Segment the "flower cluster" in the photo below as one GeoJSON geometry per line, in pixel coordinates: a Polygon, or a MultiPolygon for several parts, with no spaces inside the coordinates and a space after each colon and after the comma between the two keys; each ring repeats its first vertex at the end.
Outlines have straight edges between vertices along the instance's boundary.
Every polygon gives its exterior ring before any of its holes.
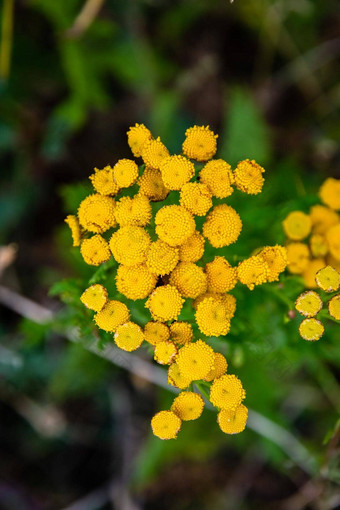
{"type": "Polygon", "coordinates": [[[65,220],[71,229],[74,246],[80,246],[81,255],[87,264],[97,266],[106,262],[113,257],[118,266],[110,287],[115,283],[117,293],[99,284],[92,285],[82,293],[81,300],[84,305],[95,312],[94,320],[98,327],[112,334],[112,339],[121,350],[134,351],[144,343],[152,347],[156,363],[168,366],[168,383],[183,391],[175,399],[170,409],[156,413],[151,423],[154,434],[163,439],[175,438],[183,421],[197,419],[201,414],[205,405],[201,395],[193,390],[202,386],[210,388],[209,400],[219,410],[218,423],[222,431],[228,434],[238,433],[244,429],[247,418],[247,409],[243,404],[245,393],[240,380],[234,375],[227,373],[227,361],[223,354],[214,351],[208,342],[208,337],[227,335],[236,309],[236,299],[230,292],[239,283],[251,289],[263,283],[277,281],[287,265],[287,250],[281,246],[266,246],[234,267],[224,256],[216,254],[213,259],[206,262],[202,260],[206,243],[217,249],[236,243],[243,228],[239,213],[224,201],[236,190],[254,196],[261,192],[264,182],[264,169],[253,160],[245,159],[234,169],[223,159],[213,159],[217,149],[217,136],[208,127],[194,126],[186,131],[181,154],[171,155],[159,137],[155,139],[144,125],[135,124],[127,133],[129,145],[134,156],[144,161],[139,167],[133,159],[121,159],[115,165],[95,170],[90,179],[95,191],[81,202],[77,216],[68,216],[65,220]],[[127,300],[143,300],[149,319],[146,324],[136,324],[131,318],[127,300]],[[184,304],[192,310],[192,319],[184,321],[181,315],[184,304]],[[203,339],[195,339],[193,329],[198,329],[203,339]],[[203,217],[203,226],[201,222],[196,222],[196,217],[203,217]]]}

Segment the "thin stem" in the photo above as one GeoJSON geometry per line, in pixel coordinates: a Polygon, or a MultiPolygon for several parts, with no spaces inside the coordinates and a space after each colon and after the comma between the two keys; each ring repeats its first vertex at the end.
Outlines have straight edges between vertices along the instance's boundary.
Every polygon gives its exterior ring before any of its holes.
{"type": "Polygon", "coordinates": [[[9,77],[10,71],[11,60],[12,46],[13,36],[14,4],[14,0],[4,0],[3,7],[2,18],[1,39],[0,62],[0,77],[7,81],[9,77]]]}

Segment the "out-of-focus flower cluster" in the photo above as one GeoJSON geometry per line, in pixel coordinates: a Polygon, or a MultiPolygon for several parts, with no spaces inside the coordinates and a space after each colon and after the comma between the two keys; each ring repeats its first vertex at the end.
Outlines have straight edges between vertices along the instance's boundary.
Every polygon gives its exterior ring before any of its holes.
{"type": "Polygon", "coordinates": [[[144,300],[150,319],[143,327],[135,322],[124,299],[110,299],[108,294],[114,295],[113,277],[107,284],[108,290],[101,283],[90,286],[80,297],[84,305],[95,312],[94,320],[98,327],[113,334],[112,338],[118,347],[126,351],[134,351],[145,342],[153,347],[155,362],[168,366],[168,383],[183,391],[174,399],[171,409],[156,413],[151,423],[154,434],[163,439],[175,438],[183,421],[197,419],[203,411],[204,402],[200,394],[193,391],[193,383],[208,388],[210,401],[219,411],[217,421],[222,431],[228,434],[238,433],[244,429],[248,412],[243,403],[245,392],[239,379],[234,375],[227,373],[227,360],[221,353],[215,352],[208,342],[208,338],[227,335],[236,309],[236,299],[230,292],[239,282],[252,290],[257,285],[278,280],[287,263],[286,248],[279,246],[267,246],[234,267],[225,257],[217,254],[211,262],[203,263],[206,242],[216,249],[228,246],[237,241],[242,229],[242,222],[238,213],[224,201],[237,189],[246,194],[255,195],[262,191],[264,169],[253,160],[243,160],[234,169],[223,159],[213,159],[217,149],[217,136],[208,127],[194,126],[186,131],[181,154],[171,155],[160,139],[155,139],[145,126],[137,124],[127,132],[129,146],[134,156],[144,161],[140,168],[133,159],[121,159],[113,166],[98,169],[89,177],[95,191],[81,202],[77,216],[67,216],[66,221],[71,229],[74,246],[79,246],[84,262],[97,267],[106,262],[113,256],[118,265],[115,277],[116,290],[128,300],[144,300]],[[190,320],[181,320],[181,312],[187,300],[192,311],[190,320]],[[193,327],[194,322],[206,340],[194,338],[193,327]],[[202,229],[198,228],[195,217],[204,217],[202,229]],[[166,200],[171,193],[178,197],[177,202],[166,200]]]}

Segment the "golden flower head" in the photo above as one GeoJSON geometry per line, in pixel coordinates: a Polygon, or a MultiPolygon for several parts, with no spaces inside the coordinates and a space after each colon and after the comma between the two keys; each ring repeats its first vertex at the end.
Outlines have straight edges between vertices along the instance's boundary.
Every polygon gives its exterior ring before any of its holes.
{"type": "Polygon", "coordinates": [[[117,346],[121,349],[130,352],[135,350],[140,347],[144,340],[144,335],[143,331],[140,326],[132,322],[128,322],[119,326],[118,326],[114,335],[114,339],[117,346]]]}
{"type": "Polygon", "coordinates": [[[321,322],[314,318],[306,318],[300,323],[299,330],[300,336],[304,339],[308,341],[315,341],[319,340],[322,336],[324,332],[324,328],[321,322]]]}
{"type": "Polygon", "coordinates": [[[114,178],[112,166],[106,166],[102,169],[95,168],[95,173],[89,177],[96,192],[102,195],[116,195],[119,191],[119,187],[117,183],[114,178]]]}
{"type": "Polygon", "coordinates": [[[315,277],[317,286],[323,290],[327,292],[333,292],[338,290],[340,286],[340,275],[338,271],[329,265],[328,265],[317,272],[315,277]]]}
{"type": "Polygon", "coordinates": [[[268,267],[268,274],[267,279],[269,282],[278,281],[280,273],[281,273],[286,269],[288,260],[287,257],[287,249],[282,246],[277,245],[275,246],[267,246],[262,249],[258,254],[266,263],[268,267]]]}
{"type": "Polygon", "coordinates": [[[117,184],[118,188],[127,188],[134,184],[138,178],[139,172],[137,164],[133,160],[127,159],[120,159],[114,166],[113,171],[114,175],[114,179],[117,184]]]}
{"type": "Polygon", "coordinates": [[[225,335],[229,332],[230,326],[230,320],[229,320],[226,308],[220,300],[213,297],[205,297],[197,306],[195,317],[198,327],[203,334],[207,336],[216,336],[225,335]]]}
{"type": "Polygon", "coordinates": [[[160,411],[152,418],[151,423],[153,434],[163,440],[175,439],[181,427],[181,420],[176,414],[171,411],[160,411]]]}
{"type": "Polygon", "coordinates": [[[199,394],[192,392],[181,392],[174,400],[171,409],[181,420],[185,421],[194,420],[200,417],[203,411],[204,406],[204,402],[202,398],[199,394]]]}
{"type": "Polygon", "coordinates": [[[116,279],[116,285],[118,292],[119,292],[129,299],[133,300],[144,299],[152,292],[155,287],[157,280],[157,276],[150,272],[148,268],[145,264],[140,264],[133,266],[120,265],[117,270],[116,279]]]}
{"type": "Polygon", "coordinates": [[[220,428],[224,433],[229,434],[236,434],[242,432],[245,428],[248,416],[248,409],[241,403],[235,410],[231,410],[223,409],[218,413],[217,421],[220,428]]]}
{"type": "Polygon", "coordinates": [[[162,161],[170,155],[168,150],[158,137],[157,139],[151,139],[146,142],[143,148],[142,153],[142,157],[144,162],[147,167],[154,169],[160,169],[162,161]]]}
{"type": "Polygon", "coordinates": [[[119,301],[113,300],[109,300],[102,309],[102,310],[95,314],[94,319],[98,327],[103,330],[109,332],[115,332],[118,326],[119,326],[129,321],[129,311],[126,305],[119,301]]]}
{"type": "Polygon", "coordinates": [[[81,302],[88,308],[94,311],[99,312],[103,308],[106,303],[108,299],[108,294],[106,288],[99,284],[92,285],[84,291],[80,298],[81,302]]]}
{"type": "Polygon", "coordinates": [[[193,306],[196,311],[198,306],[205,298],[209,297],[213,298],[223,304],[225,308],[226,312],[226,318],[230,320],[234,316],[236,309],[236,299],[233,295],[226,293],[221,294],[219,293],[207,292],[196,298],[193,302],[193,306]]]}
{"type": "Polygon", "coordinates": [[[177,205],[169,205],[161,208],[156,214],[155,218],[156,232],[159,238],[171,246],[178,246],[185,242],[195,231],[195,222],[192,216],[184,207],[177,205]]]}
{"type": "Polygon", "coordinates": [[[232,186],[234,182],[234,178],[233,173],[231,167],[227,162],[222,159],[218,159],[209,161],[201,170],[199,175],[200,177],[200,182],[206,185],[210,191],[212,195],[218,198],[225,198],[231,195],[234,190],[232,186]]]}
{"type": "Polygon", "coordinates": [[[328,206],[332,209],[336,210],[340,210],[340,179],[328,178],[324,182],[320,188],[319,193],[322,202],[328,206]]]}
{"type": "Polygon", "coordinates": [[[170,366],[168,370],[168,383],[178,388],[183,389],[187,388],[192,381],[192,379],[191,378],[187,376],[183,376],[179,369],[178,364],[175,362],[170,365],[170,366]]]}
{"type": "Polygon", "coordinates": [[[339,215],[333,210],[325,206],[321,205],[316,205],[310,208],[310,217],[311,219],[313,232],[316,234],[325,234],[328,229],[335,224],[339,223],[339,215]]]}
{"type": "Polygon", "coordinates": [[[179,258],[179,249],[170,245],[159,239],[152,243],[147,253],[147,259],[146,263],[150,271],[158,275],[162,276],[170,273],[174,269],[178,262],[179,258]]]}
{"type": "Polygon", "coordinates": [[[192,381],[204,379],[213,367],[214,363],[214,351],[210,346],[201,340],[185,344],[179,351],[176,360],[176,362],[180,371],[183,376],[191,379],[192,381]]]}
{"type": "Polygon", "coordinates": [[[316,292],[312,291],[306,291],[297,298],[295,305],[296,310],[300,313],[306,317],[312,317],[316,315],[321,309],[323,305],[322,301],[320,297],[316,292]]]}
{"type": "Polygon", "coordinates": [[[182,296],[188,298],[195,298],[207,290],[207,278],[202,268],[193,263],[189,262],[180,262],[171,273],[169,282],[176,287],[182,296]]]}
{"type": "Polygon", "coordinates": [[[221,204],[214,207],[210,213],[209,213],[203,226],[203,234],[209,241],[212,246],[216,248],[227,246],[236,242],[240,234],[242,227],[242,222],[236,211],[231,207],[225,204],[221,204]]]}
{"type": "Polygon", "coordinates": [[[184,155],[191,159],[194,159],[201,162],[207,161],[213,157],[216,153],[217,149],[217,144],[216,139],[219,137],[212,132],[209,128],[209,126],[195,126],[187,129],[185,135],[185,140],[182,146],[182,148],[184,155]]]}
{"type": "Polygon", "coordinates": [[[189,160],[183,156],[179,155],[175,155],[173,156],[169,156],[163,159],[161,163],[160,168],[162,179],[166,187],[171,190],[179,190],[194,176],[195,172],[195,168],[193,163],[189,160]]]}
{"type": "Polygon", "coordinates": [[[177,353],[177,347],[173,342],[169,341],[163,341],[156,343],[154,353],[154,359],[160,364],[167,365],[171,364],[174,360],[177,353]]]}
{"type": "Polygon", "coordinates": [[[340,295],[336,295],[329,301],[328,306],[329,314],[334,318],[337,320],[340,320],[340,295]]]}
{"type": "Polygon", "coordinates": [[[314,257],[324,257],[328,252],[328,244],[324,235],[320,234],[313,234],[310,238],[310,248],[311,252],[314,257]]]}
{"type": "Polygon", "coordinates": [[[305,270],[302,275],[304,280],[305,286],[308,288],[315,288],[317,287],[315,279],[316,277],[317,272],[321,269],[326,265],[325,261],[323,258],[320,258],[316,259],[310,260],[305,270]]]}
{"type": "Polygon", "coordinates": [[[242,402],[246,395],[245,391],[240,380],[234,375],[224,375],[219,378],[214,380],[211,386],[210,391],[210,400],[213,405],[219,408],[230,410],[235,410],[242,402]]]}
{"type": "Polygon", "coordinates": [[[286,246],[287,251],[288,267],[289,272],[293,274],[302,274],[306,269],[309,263],[310,259],[310,254],[308,246],[302,243],[291,243],[286,246]]]}
{"type": "Polygon", "coordinates": [[[97,234],[89,238],[83,240],[81,244],[80,251],[82,256],[84,260],[87,264],[97,266],[109,260],[111,256],[111,253],[107,242],[101,235],[97,234]]]}
{"type": "Polygon", "coordinates": [[[152,139],[152,135],[150,131],[146,127],[144,124],[137,124],[136,122],[135,126],[129,128],[129,131],[127,132],[128,140],[128,144],[132,152],[135,157],[139,157],[142,155],[142,151],[145,144],[148,140],[152,139]]]}
{"type": "Polygon", "coordinates": [[[226,373],[228,365],[226,359],[222,354],[218,353],[214,353],[214,364],[212,369],[207,375],[205,379],[205,380],[209,382],[218,378],[219,378],[226,373]]]}
{"type": "Polygon", "coordinates": [[[330,228],[327,232],[326,235],[326,239],[328,243],[329,249],[330,254],[338,261],[340,261],[340,223],[338,223],[330,228]]]}
{"type": "Polygon", "coordinates": [[[146,196],[137,194],[132,198],[128,196],[123,197],[117,202],[116,207],[116,217],[117,223],[121,226],[131,225],[140,226],[144,226],[150,223],[151,215],[151,206],[149,201],[146,196]]]}
{"type": "Polygon", "coordinates": [[[151,168],[145,168],[143,173],[138,180],[139,190],[139,194],[144,195],[151,201],[161,201],[165,199],[168,195],[169,191],[165,186],[161,176],[160,170],[156,170],[151,168]]]}
{"type": "Polygon", "coordinates": [[[282,224],[285,232],[288,238],[292,240],[297,241],[301,240],[305,238],[310,234],[312,225],[310,216],[300,211],[293,211],[286,217],[282,224]]]}
{"type": "Polygon", "coordinates": [[[253,160],[246,159],[246,160],[239,162],[234,172],[235,183],[238,189],[245,193],[254,195],[260,193],[262,189],[264,182],[263,174],[265,170],[253,160]]]}
{"type": "Polygon", "coordinates": [[[192,215],[202,216],[206,215],[209,210],[212,206],[212,201],[211,194],[208,187],[204,184],[196,182],[187,182],[182,188],[180,194],[180,205],[186,208],[192,215]]]}
{"type": "Polygon", "coordinates": [[[192,326],[188,322],[180,321],[174,321],[170,326],[170,332],[171,338],[173,342],[178,345],[183,345],[190,342],[193,338],[193,333],[192,326]]]}
{"type": "Polygon", "coordinates": [[[115,201],[110,197],[99,194],[93,194],[86,197],[81,203],[78,210],[78,216],[80,225],[87,231],[95,233],[103,233],[111,227],[115,227],[116,223],[115,216],[115,201]]]}
{"type": "Polygon", "coordinates": [[[256,285],[260,285],[264,283],[268,280],[269,268],[267,262],[259,255],[255,255],[239,263],[237,270],[237,275],[240,282],[245,285],[252,291],[256,285]]]}
{"type": "Polygon", "coordinates": [[[181,311],[184,302],[175,286],[170,285],[164,285],[156,288],[150,296],[145,305],[149,310],[154,320],[162,322],[172,320],[176,320],[181,311]]]}
{"type": "Polygon", "coordinates": [[[236,268],[232,267],[229,263],[225,258],[220,256],[216,256],[213,261],[205,265],[205,272],[207,276],[208,291],[214,293],[224,293],[229,291],[234,288],[237,282],[237,275],[236,268]]]}
{"type": "Polygon", "coordinates": [[[195,262],[199,260],[203,256],[204,250],[205,240],[203,236],[201,235],[199,231],[195,231],[184,243],[179,246],[179,260],[186,262],[195,262]]]}
{"type": "Polygon", "coordinates": [[[155,345],[161,342],[165,342],[170,339],[170,332],[169,327],[165,324],[160,322],[150,321],[145,325],[144,330],[145,340],[152,345],[156,346],[155,345]]]}
{"type": "Polygon", "coordinates": [[[69,227],[71,231],[72,239],[74,248],[75,247],[80,246],[81,242],[81,231],[78,219],[76,216],[72,215],[68,215],[64,221],[69,227]]]}
{"type": "Polygon", "coordinates": [[[109,243],[111,251],[116,261],[121,264],[128,265],[136,265],[145,261],[146,259],[146,254],[151,242],[149,234],[141,227],[130,225],[119,228],[115,233],[114,231],[109,243]]]}

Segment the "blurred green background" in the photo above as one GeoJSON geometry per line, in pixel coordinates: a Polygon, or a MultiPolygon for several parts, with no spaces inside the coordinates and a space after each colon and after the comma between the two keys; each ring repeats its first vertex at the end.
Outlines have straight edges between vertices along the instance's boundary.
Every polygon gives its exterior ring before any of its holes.
{"type": "MultiPolygon", "coordinates": [[[[298,335],[298,318],[288,318],[288,311],[302,288],[301,281],[283,276],[284,293],[270,285],[250,291],[237,288],[238,307],[231,332],[222,343],[233,373],[239,375],[247,392],[246,404],[255,411],[251,426],[238,436],[225,436],[218,428],[215,414],[207,409],[197,422],[187,423],[176,441],[163,442],[151,435],[149,422],[155,411],[169,406],[174,395],[68,341],[62,333],[63,324],[81,325],[84,337],[91,335],[90,318],[79,304],[77,291],[94,273],[71,246],[70,234],[62,219],[74,211],[89,189],[87,178],[95,166],[100,168],[130,154],[125,131],[136,122],[145,123],[173,152],[180,151],[186,128],[194,124],[209,124],[218,135],[218,154],[233,165],[245,157],[254,158],[266,168],[264,192],[258,197],[234,195],[229,202],[239,213],[245,226],[239,242],[228,251],[228,255],[248,256],[258,246],[285,242],[280,222],[291,209],[305,210],[318,201],[317,188],[327,176],[340,177],[339,122],[340,88],[340,12],[338,0],[177,0],[1,0],[0,149],[0,302],[4,287],[29,298],[30,303],[14,300],[11,307],[0,305],[0,510],[5,510],[210,509],[328,509],[340,507],[339,417],[340,405],[340,357],[338,324],[327,324],[324,338],[317,344],[304,342],[298,335]],[[57,320],[43,324],[44,310],[32,307],[32,301],[60,313],[57,320]],[[20,309],[36,320],[20,318],[20,309]]],[[[145,349],[140,356],[150,357],[145,349]]]]}

